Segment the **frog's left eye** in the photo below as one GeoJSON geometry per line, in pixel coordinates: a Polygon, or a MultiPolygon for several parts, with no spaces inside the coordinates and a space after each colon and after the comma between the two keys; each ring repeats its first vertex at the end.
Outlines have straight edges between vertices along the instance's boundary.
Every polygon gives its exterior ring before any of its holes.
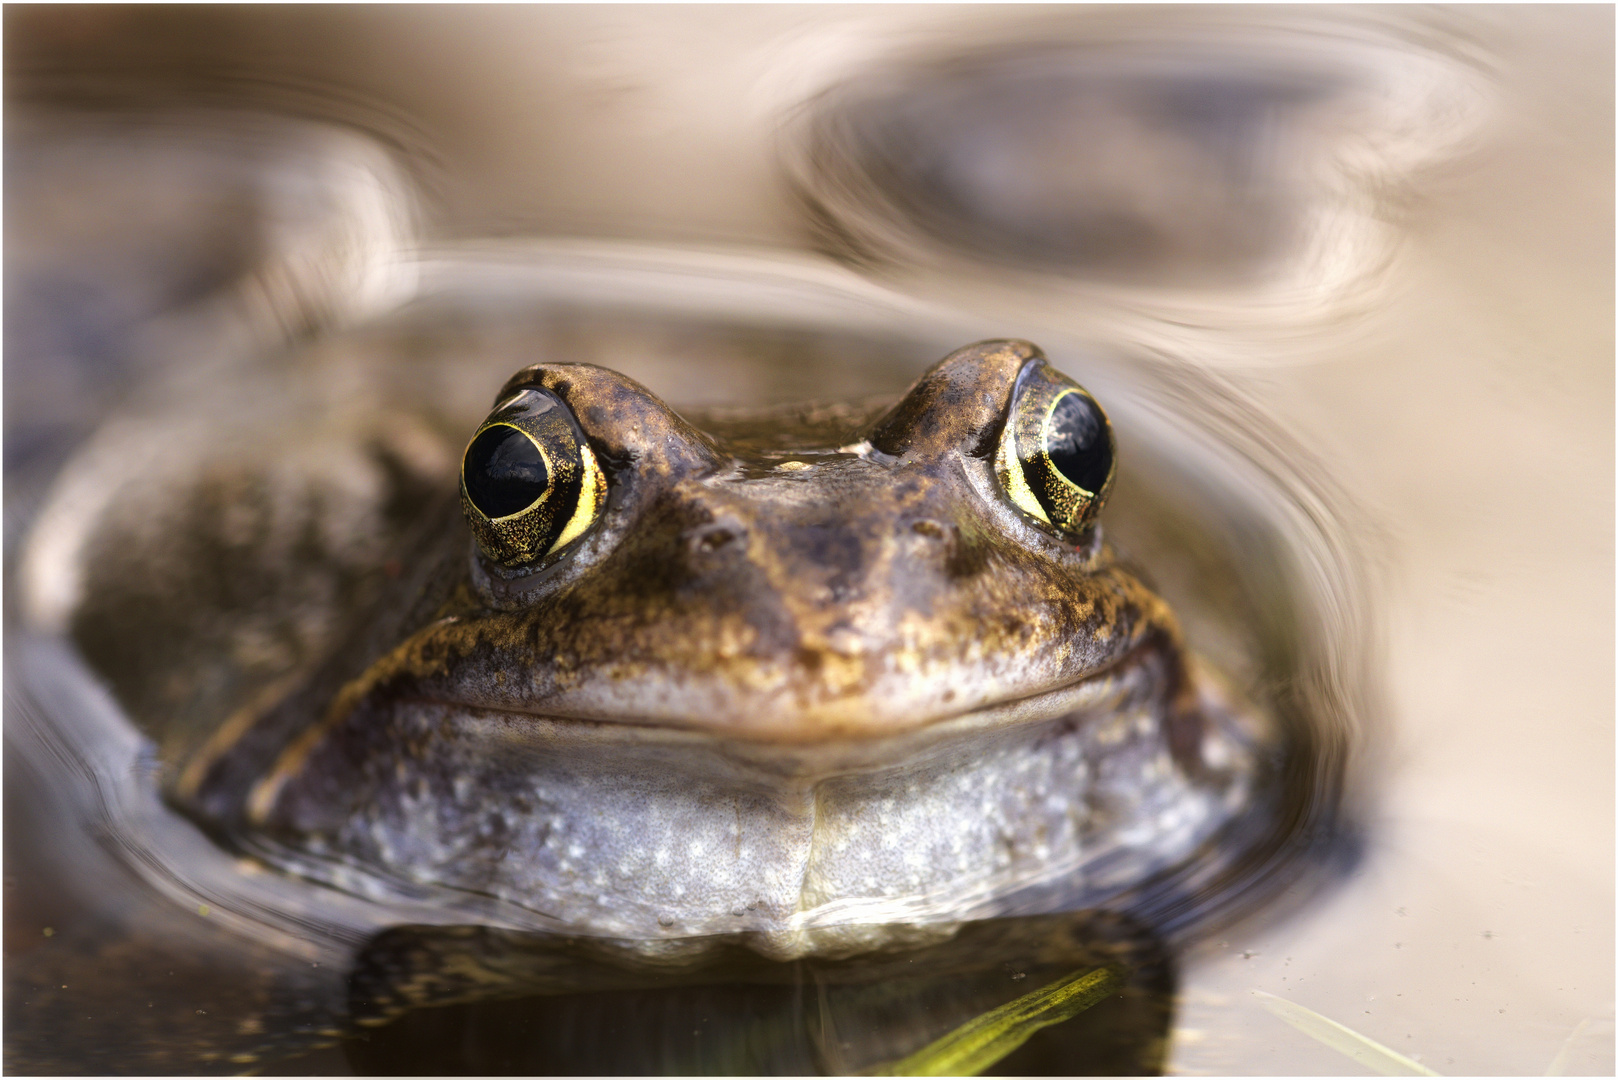
{"type": "Polygon", "coordinates": [[[553,394],[543,389],[524,388],[503,399],[474,434],[463,457],[461,491],[463,509],[484,555],[509,568],[531,563],[565,547],[592,525],[605,503],[606,481],[570,410],[553,394]]]}
{"type": "Polygon", "coordinates": [[[1115,445],[1110,424],[1098,403],[1081,387],[1041,361],[1034,361],[1020,375],[996,456],[996,472],[1006,493],[1021,510],[1071,539],[1081,539],[1093,526],[1113,482],[1116,469],[1115,445]]]}

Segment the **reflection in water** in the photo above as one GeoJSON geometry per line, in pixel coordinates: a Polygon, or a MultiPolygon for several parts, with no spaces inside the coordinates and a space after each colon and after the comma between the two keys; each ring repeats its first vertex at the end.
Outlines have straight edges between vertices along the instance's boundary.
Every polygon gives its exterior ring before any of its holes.
{"type": "Polygon", "coordinates": [[[396,254],[413,239],[415,204],[394,163],[370,141],[339,128],[255,115],[241,116],[195,111],[122,118],[87,113],[31,112],[23,108],[7,118],[7,349],[19,370],[7,379],[7,468],[16,468],[50,433],[83,432],[101,419],[108,404],[168,367],[218,361],[220,354],[311,332],[388,307],[410,291],[409,276],[396,254]]]}
{"type": "Polygon", "coordinates": [[[882,67],[833,86],[808,104],[782,151],[816,245],[837,259],[910,287],[991,299],[1024,316],[1044,321],[1055,305],[1069,323],[1083,317],[1108,332],[1187,347],[1186,326],[1243,330],[1250,363],[1253,337],[1334,321],[1376,299],[1399,245],[1400,195],[1420,171],[1451,160],[1469,148],[1487,103],[1484,78],[1470,63],[1374,33],[1344,39],[1239,22],[1200,34],[1126,32],[1115,41],[1082,36],[999,46],[882,67]]]}
{"type": "MultiPolygon", "coordinates": [[[[998,261],[1018,262],[1074,276],[1119,280],[1156,287],[1250,283],[1290,256],[1313,219],[1305,155],[1297,144],[1317,137],[1313,114],[1341,92],[1341,78],[1328,71],[1262,70],[1226,57],[1229,70],[1209,70],[1198,64],[1127,63],[1106,52],[1086,56],[1036,50],[976,63],[960,60],[896,86],[892,77],[862,98],[830,101],[806,151],[816,170],[804,197],[828,186],[849,203],[848,213],[869,216],[886,206],[919,236],[998,261]]],[[[826,221],[856,258],[872,248],[848,224],[826,221]]]]}
{"type": "Polygon", "coordinates": [[[437,1072],[575,1074],[849,1074],[873,1071],[914,1053],[951,1030],[1004,1003],[1073,973],[1110,968],[1124,973],[1122,985],[1078,1018],[1039,1031],[994,1065],[992,1074],[1149,1074],[1159,1071],[1173,992],[1172,963],[1152,934],[1116,916],[1078,915],[967,923],[949,942],[896,955],[774,963],[735,946],[697,972],[638,971],[586,941],[550,940],[475,928],[390,930],[365,946],[350,978],[350,1011],[361,1030],[344,1047],[360,1072],[437,1072]]]}

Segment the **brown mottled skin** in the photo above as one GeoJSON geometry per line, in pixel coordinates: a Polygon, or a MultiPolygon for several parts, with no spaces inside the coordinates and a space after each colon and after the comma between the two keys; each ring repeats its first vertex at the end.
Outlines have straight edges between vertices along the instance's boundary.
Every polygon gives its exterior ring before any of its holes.
{"type": "Polygon", "coordinates": [[[723,441],[688,424],[635,381],[590,365],[538,365],[514,375],[497,398],[525,385],[543,385],[569,404],[612,477],[612,505],[589,539],[547,561],[539,573],[515,577],[481,565],[425,625],[345,689],[322,723],[295,741],[278,768],[319,767],[305,757],[371,697],[409,694],[516,713],[695,728],[734,738],[800,743],[898,733],[1008,698],[1031,696],[1104,671],[1150,640],[1159,648],[1177,645],[1177,630],[1167,607],[1091,538],[1077,546],[982,496],[982,478],[1017,374],[1038,350],[1023,342],[994,342],[961,350],[928,372],[904,398],[864,432],[832,423],[788,453],[759,445],[758,437],[723,441]],[[647,688],[679,688],[678,695],[642,697],[647,688]]]}

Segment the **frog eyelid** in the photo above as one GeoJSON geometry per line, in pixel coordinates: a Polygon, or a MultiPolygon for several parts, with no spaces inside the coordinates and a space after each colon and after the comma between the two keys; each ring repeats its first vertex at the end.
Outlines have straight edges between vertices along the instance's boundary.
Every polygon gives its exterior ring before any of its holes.
{"type": "Polygon", "coordinates": [[[534,365],[518,372],[500,389],[499,402],[528,389],[554,398],[571,420],[582,440],[588,442],[603,473],[616,482],[622,474],[631,484],[659,476],[698,475],[727,467],[729,459],[708,435],[696,429],[647,388],[620,373],[588,363],[551,363],[534,365]]]}

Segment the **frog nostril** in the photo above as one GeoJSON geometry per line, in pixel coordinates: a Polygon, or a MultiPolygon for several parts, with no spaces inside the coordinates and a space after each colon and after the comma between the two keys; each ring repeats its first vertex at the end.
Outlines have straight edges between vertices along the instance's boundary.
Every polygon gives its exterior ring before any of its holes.
{"type": "Polygon", "coordinates": [[[946,528],[938,522],[926,519],[912,521],[911,528],[914,533],[941,542],[947,538],[946,528]]]}
{"type": "Polygon", "coordinates": [[[716,551],[741,539],[745,534],[742,530],[725,527],[719,527],[705,530],[693,537],[692,546],[696,551],[705,553],[716,551]]]}

